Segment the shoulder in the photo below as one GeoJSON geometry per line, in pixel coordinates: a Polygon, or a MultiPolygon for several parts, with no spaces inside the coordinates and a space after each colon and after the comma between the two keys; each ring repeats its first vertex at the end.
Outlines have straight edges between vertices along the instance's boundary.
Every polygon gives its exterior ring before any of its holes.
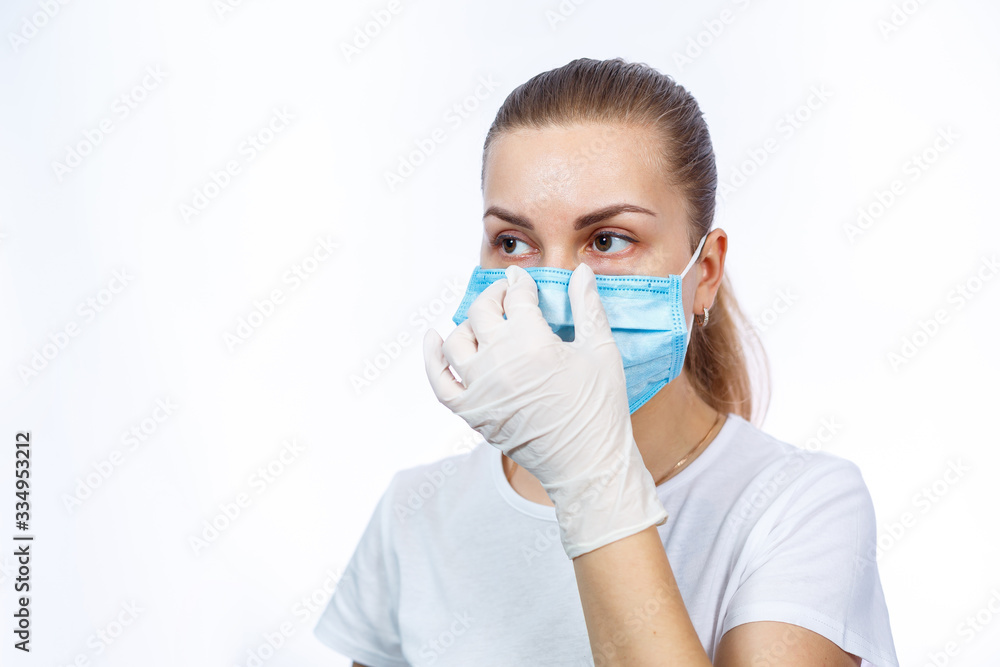
{"type": "Polygon", "coordinates": [[[849,653],[879,660],[876,664],[896,664],[887,613],[877,569],[876,522],[872,500],[859,466],[851,460],[814,447],[797,447],[747,425],[739,429],[742,437],[728,449],[746,469],[732,473],[742,475],[726,507],[726,526],[732,531],[734,548],[730,572],[735,581],[732,596],[725,604],[722,634],[742,624],[758,621],[789,623],[822,635],[849,653]]]}
{"type": "Polygon", "coordinates": [[[818,446],[822,444],[816,437],[811,439],[802,447],[791,444],[763,431],[741,417],[734,415],[735,427],[727,452],[717,463],[735,470],[742,470],[743,474],[752,478],[774,480],[802,485],[818,478],[834,478],[841,481],[863,484],[860,467],[847,458],[823,450],[818,446]]]}
{"type": "Polygon", "coordinates": [[[736,417],[735,427],[725,447],[711,466],[714,488],[728,488],[732,505],[729,511],[728,522],[732,528],[757,524],[757,529],[787,522],[791,519],[812,515],[828,519],[831,513],[846,513],[865,524],[864,529],[874,531],[874,511],[870,494],[859,466],[847,458],[810,446],[800,447],[781,440],[759,429],[744,419],[736,417]]]}

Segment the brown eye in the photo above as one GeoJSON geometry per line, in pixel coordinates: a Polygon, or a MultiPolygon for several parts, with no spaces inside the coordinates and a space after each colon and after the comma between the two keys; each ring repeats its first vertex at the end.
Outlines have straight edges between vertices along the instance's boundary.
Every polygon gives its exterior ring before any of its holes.
{"type": "Polygon", "coordinates": [[[494,240],[492,241],[492,245],[499,247],[504,254],[515,255],[525,254],[528,250],[528,244],[520,239],[509,236],[499,236],[494,240]],[[525,248],[518,253],[518,244],[522,244],[525,248]]]}
{"type": "Polygon", "coordinates": [[[625,237],[615,234],[605,233],[594,236],[593,246],[599,253],[615,253],[625,249],[633,241],[625,237]]]}

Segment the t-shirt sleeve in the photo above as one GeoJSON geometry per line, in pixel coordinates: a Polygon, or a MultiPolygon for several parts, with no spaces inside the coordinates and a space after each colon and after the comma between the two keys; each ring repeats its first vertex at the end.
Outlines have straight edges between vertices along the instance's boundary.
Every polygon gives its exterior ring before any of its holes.
{"type": "Polygon", "coordinates": [[[408,667],[408,662],[403,658],[398,624],[399,564],[391,533],[392,523],[390,514],[396,478],[395,475],[379,501],[358,544],[314,630],[315,636],[329,647],[355,661],[370,667],[408,667]]]}
{"type": "Polygon", "coordinates": [[[738,587],[726,611],[722,633],[738,625],[754,621],[775,621],[795,624],[822,635],[846,651],[863,658],[862,666],[898,667],[886,606],[875,559],[876,521],[872,499],[857,465],[845,459],[823,455],[782,490],[761,516],[746,543],[747,556],[738,587]]]}

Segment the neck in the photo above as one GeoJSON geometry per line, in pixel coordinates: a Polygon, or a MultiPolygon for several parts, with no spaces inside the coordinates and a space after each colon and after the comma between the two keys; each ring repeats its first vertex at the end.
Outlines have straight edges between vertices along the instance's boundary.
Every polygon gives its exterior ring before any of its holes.
{"type": "Polygon", "coordinates": [[[654,480],[659,481],[666,475],[674,476],[689,465],[709,444],[721,427],[722,419],[717,425],[718,412],[697,396],[693,388],[687,380],[687,373],[683,372],[631,415],[633,434],[639,451],[654,480]],[[706,443],[693,453],[680,468],[671,472],[673,466],[703,440],[711,428],[713,432],[706,443]]]}
{"type": "MultiPolygon", "coordinates": [[[[674,476],[689,465],[709,446],[723,424],[724,418],[716,424],[719,413],[697,396],[687,380],[687,372],[683,372],[663,388],[631,416],[633,435],[642,458],[654,481],[660,481],[665,475],[674,476]],[[693,447],[704,439],[711,428],[711,433],[707,442],[694,452],[680,468],[671,472],[677,462],[689,453],[693,447]]],[[[518,479],[517,485],[536,489],[535,496],[545,496],[539,482],[510,459],[503,454],[502,460],[505,473],[512,484],[518,479]]]]}

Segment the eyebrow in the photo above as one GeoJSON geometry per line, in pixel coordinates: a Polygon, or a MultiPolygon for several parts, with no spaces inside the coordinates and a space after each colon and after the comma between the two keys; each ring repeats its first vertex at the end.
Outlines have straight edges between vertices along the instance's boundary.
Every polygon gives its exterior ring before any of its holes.
{"type": "MultiPolygon", "coordinates": [[[[655,217],[655,213],[645,208],[625,203],[620,203],[607,206],[579,217],[574,224],[574,230],[580,230],[622,213],[627,212],[644,213],[655,217]]],[[[484,214],[483,218],[493,215],[511,224],[523,227],[529,230],[534,230],[534,225],[525,217],[514,213],[498,206],[490,206],[484,214]]]]}

